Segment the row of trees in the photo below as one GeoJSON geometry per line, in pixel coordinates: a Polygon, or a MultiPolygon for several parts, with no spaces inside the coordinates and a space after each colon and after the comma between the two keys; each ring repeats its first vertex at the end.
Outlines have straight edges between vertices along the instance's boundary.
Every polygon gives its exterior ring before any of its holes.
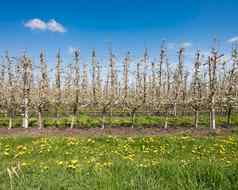
{"type": "Polygon", "coordinates": [[[53,71],[49,69],[47,64],[44,50],[42,50],[39,56],[39,61],[33,64],[32,58],[25,53],[19,57],[11,57],[7,51],[3,57],[0,69],[0,106],[2,111],[9,119],[9,128],[11,128],[13,119],[20,112],[22,116],[22,127],[27,128],[29,124],[29,120],[30,116],[37,116],[39,129],[44,127],[44,117],[46,114],[54,114],[55,118],[55,124],[58,125],[57,121],[62,114],[70,114],[71,120],[71,128],[74,127],[76,119],[82,111],[87,112],[94,111],[100,113],[102,117],[102,127],[103,129],[106,115],[111,115],[116,112],[128,113],[131,117],[132,127],[133,127],[136,115],[139,112],[154,114],[163,115],[165,119],[164,127],[168,126],[168,117],[171,115],[175,116],[185,114],[189,111],[194,113],[194,126],[198,128],[199,120],[199,112],[209,111],[210,115],[210,127],[216,129],[215,115],[219,110],[227,115],[227,123],[230,124],[232,111],[236,107],[238,98],[238,47],[234,44],[232,48],[231,55],[225,55],[220,53],[215,44],[208,56],[203,55],[198,49],[194,56],[194,61],[190,64],[189,71],[185,66],[184,62],[186,53],[186,49],[182,46],[178,51],[178,60],[176,64],[171,64],[165,42],[163,42],[161,46],[157,61],[151,61],[146,48],[141,59],[137,60],[133,60],[129,51],[125,56],[123,62],[119,64],[115,55],[110,50],[108,63],[100,63],[97,58],[95,49],[92,51],[91,64],[82,63],[79,49],[74,49],[72,61],[68,64],[63,66],[60,51],[57,52],[53,71]]]}

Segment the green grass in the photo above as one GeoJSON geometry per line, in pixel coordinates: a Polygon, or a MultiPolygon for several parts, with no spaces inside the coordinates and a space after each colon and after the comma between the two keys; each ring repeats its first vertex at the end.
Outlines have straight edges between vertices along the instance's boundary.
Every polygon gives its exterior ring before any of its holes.
{"type": "Polygon", "coordinates": [[[115,190],[134,189],[148,190],[159,189],[167,190],[176,189],[199,190],[223,189],[227,190],[238,189],[238,136],[234,135],[225,137],[210,137],[197,138],[189,136],[178,136],[123,138],[115,137],[88,138],[70,137],[44,137],[32,138],[30,137],[0,138],[0,189],[28,190],[33,189],[66,189],[94,190],[109,189],[115,190]]]}
{"type": "MultiPolygon", "coordinates": [[[[163,127],[165,118],[162,116],[152,116],[140,115],[136,117],[135,125],[133,126],[138,127],[157,126],[163,127]]],[[[86,114],[81,114],[77,119],[75,124],[75,128],[79,128],[100,127],[101,125],[101,117],[97,116],[90,116],[86,114]]],[[[192,127],[194,120],[193,116],[180,116],[174,117],[172,116],[168,118],[168,126],[175,127],[192,127]]],[[[106,121],[105,125],[109,126],[118,127],[116,126],[131,127],[131,118],[127,116],[119,117],[114,116],[111,118],[106,116],[106,121]]],[[[61,128],[70,127],[71,117],[67,117],[63,116],[65,117],[60,117],[57,121],[57,127],[63,127],[61,128]]],[[[209,118],[208,114],[201,114],[199,120],[199,127],[209,127],[209,118]]],[[[51,117],[44,118],[44,123],[45,127],[56,127],[56,119],[51,117]]],[[[217,126],[226,125],[226,117],[224,116],[217,115],[216,120],[217,126]]],[[[21,117],[16,117],[13,122],[13,128],[21,127],[22,123],[21,117]]],[[[8,127],[8,117],[0,117],[0,127],[8,127]]],[[[231,126],[238,126],[238,114],[233,114],[231,120],[231,126]]],[[[29,122],[30,127],[37,127],[37,118],[31,117],[29,122]]]]}

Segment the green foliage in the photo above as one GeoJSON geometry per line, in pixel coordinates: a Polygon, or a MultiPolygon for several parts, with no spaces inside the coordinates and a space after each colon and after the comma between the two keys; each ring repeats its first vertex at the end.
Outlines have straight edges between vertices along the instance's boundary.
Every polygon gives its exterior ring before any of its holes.
{"type": "MultiPolygon", "coordinates": [[[[138,115],[135,119],[134,127],[164,127],[165,117],[163,116],[158,116],[138,115]]],[[[81,113],[76,119],[74,128],[83,128],[100,127],[103,119],[99,116],[91,116],[84,113],[81,113]]],[[[168,126],[175,127],[194,127],[194,116],[179,116],[175,117],[171,115],[168,119],[168,126]]],[[[59,127],[63,128],[70,127],[72,117],[68,116],[63,116],[58,119],[53,117],[44,117],[44,125],[47,129],[47,127],[59,127]]],[[[131,117],[127,116],[112,116],[114,117],[106,116],[105,126],[118,127],[131,127],[131,117]]],[[[209,126],[209,114],[201,114],[199,118],[199,127],[201,128],[209,126]]],[[[226,116],[217,115],[216,120],[217,126],[222,126],[226,125],[226,120],[227,120],[226,116]]],[[[21,127],[22,123],[22,117],[17,117],[13,119],[13,128],[21,127]]],[[[231,118],[231,126],[238,126],[238,114],[233,114],[231,118]]],[[[8,127],[8,117],[0,117],[0,127],[8,127]]],[[[30,117],[29,127],[37,127],[37,117],[30,117]]]]}

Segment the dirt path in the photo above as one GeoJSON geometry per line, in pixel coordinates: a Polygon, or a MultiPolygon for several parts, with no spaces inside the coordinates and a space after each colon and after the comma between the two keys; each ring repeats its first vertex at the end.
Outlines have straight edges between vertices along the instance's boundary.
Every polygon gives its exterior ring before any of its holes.
{"type": "Polygon", "coordinates": [[[108,135],[115,136],[156,136],[173,135],[184,134],[188,134],[193,136],[197,136],[220,135],[229,135],[234,132],[235,128],[219,128],[215,130],[201,128],[201,129],[178,127],[169,128],[167,129],[154,127],[140,128],[117,127],[113,127],[111,128],[107,128],[103,130],[100,128],[86,128],[82,129],[56,128],[48,128],[40,130],[36,128],[31,128],[27,129],[17,128],[12,129],[0,128],[0,136],[44,136],[48,135],[53,136],[76,136],[91,137],[110,136],[108,135]]]}

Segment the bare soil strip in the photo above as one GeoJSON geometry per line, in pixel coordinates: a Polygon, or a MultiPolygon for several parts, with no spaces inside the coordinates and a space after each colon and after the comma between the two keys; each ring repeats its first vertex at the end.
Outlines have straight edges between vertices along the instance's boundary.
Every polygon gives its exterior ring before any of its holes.
{"type": "Polygon", "coordinates": [[[75,129],[65,128],[43,128],[45,129],[30,128],[26,129],[18,128],[9,129],[5,128],[0,128],[0,136],[8,136],[12,137],[19,136],[57,136],[75,136],[90,137],[113,136],[127,137],[130,136],[134,137],[139,136],[158,136],[173,135],[177,135],[181,134],[202,137],[210,135],[217,135],[219,136],[230,135],[237,131],[236,128],[219,128],[215,130],[210,129],[206,128],[202,128],[198,129],[185,127],[172,127],[167,129],[154,127],[139,128],[119,127],[109,127],[104,129],[98,128],[79,128],[75,129]]]}

